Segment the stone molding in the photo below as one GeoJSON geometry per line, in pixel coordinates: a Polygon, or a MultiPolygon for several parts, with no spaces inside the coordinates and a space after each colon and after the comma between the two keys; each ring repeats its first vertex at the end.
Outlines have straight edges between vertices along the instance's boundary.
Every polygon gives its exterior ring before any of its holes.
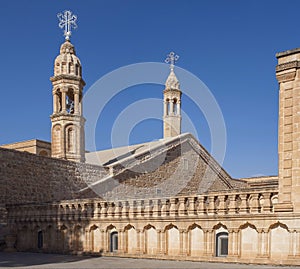
{"type": "Polygon", "coordinates": [[[300,61],[293,61],[289,62],[277,65],[276,68],[276,72],[279,72],[294,68],[298,69],[300,66],[300,61]]]}

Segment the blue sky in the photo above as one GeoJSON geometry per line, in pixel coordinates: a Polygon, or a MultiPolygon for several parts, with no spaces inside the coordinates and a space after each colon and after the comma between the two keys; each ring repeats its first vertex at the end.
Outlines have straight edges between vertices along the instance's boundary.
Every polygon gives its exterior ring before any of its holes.
{"type": "MultiPolygon", "coordinates": [[[[299,18],[300,1],[294,1],[239,1],[235,0],[219,1],[165,1],[151,0],[113,1],[27,0],[0,1],[1,48],[0,53],[1,95],[0,118],[0,144],[36,138],[50,141],[50,121],[49,116],[52,112],[52,98],[49,77],[53,75],[53,62],[59,51],[59,46],[64,40],[62,30],[58,28],[57,13],[69,9],[78,15],[78,29],[74,31],[71,39],[81,60],[86,91],[101,77],[117,68],[131,64],[145,62],[163,62],[166,55],[172,50],[180,55],[178,66],[191,72],[203,81],[211,91],[222,110],[227,132],[227,149],[223,167],[234,177],[248,177],[258,175],[277,175],[277,147],[278,87],[275,76],[276,52],[300,47],[299,18]]],[[[134,101],[147,98],[162,98],[163,85],[144,85],[127,89],[115,97],[104,110],[97,125],[97,145],[99,149],[109,148],[112,124],[120,112],[134,101]]],[[[196,127],[199,139],[206,148],[210,149],[210,133],[207,122],[192,100],[183,97],[182,109],[189,115],[196,127]]],[[[162,123],[158,120],[148,120],[134,127],[130,136],[130,143],[138,143],[154,140],[162,137],[162,123]]]]}

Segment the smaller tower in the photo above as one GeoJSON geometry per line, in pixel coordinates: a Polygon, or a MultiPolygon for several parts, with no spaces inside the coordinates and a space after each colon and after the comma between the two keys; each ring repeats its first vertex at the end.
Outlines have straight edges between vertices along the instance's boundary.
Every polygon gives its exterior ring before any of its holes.
{"type": "Polygon", "coordinates": [[[84,126],[85,120],[83,117],[82,104],[83,88],[86,84],[82,78],[82,72],[80,60],[76,55],[75,48],[70,42],[71,30],[71,26],[76,29],[76,16],[69,11],[65,11],[64,14],[59,14],[58,16],[60,20],[60,27],[65,27],[65,41],[60,48],[60,54],[56,57],[54,65],[54,76],[50,78],[53,86],[52,95],[53,93],[53,113],[51,116],[52,127],[51,136],[51,149],[52,157],[64,159],[72,161],[81,162],[85,162],[84,126]]]}
{"type": "Polygon", "coordinates": [[[171,52],[165,61],[166,63],[170,63],[170,73],[167,79],[165,84],[164,97],[164,114],[163,118],[164,124],[164,138],[172,137],[177,136],[181,134],[181,97],[182,93],[180,90],[180,85],[178,80],[174,72],[174,64],[180,57],[173,52],[171,52]]]}

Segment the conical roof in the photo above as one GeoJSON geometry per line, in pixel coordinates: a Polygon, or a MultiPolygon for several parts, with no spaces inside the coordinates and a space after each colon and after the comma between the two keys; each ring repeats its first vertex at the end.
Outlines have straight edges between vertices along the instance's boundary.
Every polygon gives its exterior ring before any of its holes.
{"type": "Polygon", "coordinates": [[[169,75],[167,79],[165,85],[167,90],[168,89],[175,89],[180,90],[180,85],[179,81],[174,72],[173,68],[172,67],[169,75]]]}

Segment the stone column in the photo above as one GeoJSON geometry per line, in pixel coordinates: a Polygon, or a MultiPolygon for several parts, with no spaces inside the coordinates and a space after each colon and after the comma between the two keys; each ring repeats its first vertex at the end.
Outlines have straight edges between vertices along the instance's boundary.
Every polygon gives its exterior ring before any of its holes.
{"type": "Polygon", "coordinates": [[[263,212],[270,213],[268,212],[272,212],[273,209],[271,201],[271,193],[266,193],[262,196],[264,196],[263,208],[263,212]]]}
{"type": "Polygon", "coordinates": [[[162,202],[161,210],[161,216],[163,217],[167,216],[167,212],[169,211],[170,213],[170,210],[168,210],[166,202],[167,202],[165,199],[160,201],[162,202]]]}
{"type": "Polygon", "coordinates": [[[233,257],[234,255],[234,231],[230,229],[229,231],[228,229],[228,257],[233,257]]]}
{"type": "Polygon", "coordinates": [[[269,243],[270,237],[269,239],[269,234],[268,230],[260,229],[258,229],[258,244],[259,242],[258,249],[258,258],[269,258],[269,243]]]}
{"type": "Polygon", "coordinates": [[[162,254],[162,246],[161,248],[162,244],[162,231],[159,229],[157,229],[157,254],[162,254]]]}
{"type": "Polygon", "coordinates": [[[123,254],[124,252],[123,243],[124,243],[123,241],[124,233],[122,229],[119,229],[118,232],[118,252],[119,254],[123,254]]]}
{"type": "Polygon", "coordinates": [[[179,202],[178,213],[179,216],[185,216],[187,212],[186,211],[185,198],[179,198],[179,202]]]}
{"type": "Polygon", "coordinates": [[[214,198],[215,198],[214,196],[210,196],[209,198],[208,196],[208,201],[209,201],[207,213],[210,215],[214,215],[215,213],[215,202],[214,198]]]}
{"type": "Polygon", "coordinates": [[[78,114],[76,115],[80,114],[79,107],[79,91],[75,91],[77,92],[74,92],[74,114],[78,114]]]}
{"type": "Polygon", "coordinates": [[[121,213],[121,217],[123,218],[127,218],[129,215],[129,210],[127,202],[124,202],[123,205],[121,213]]]}
{"type": "Polygon", "coordinates": [[[167,112],[168,108],[168,102],[166,101],[164,101],[164,116],[168,115],[168,110],[167,112]]]}
{"type": "Polygon", "coordinates": [[[239,197],[241,198],[241,202],[239,210],[239,214],[244,214],[248,213],[247,197],[247,194],[241,194],[239,197]]]}
{"type": "Polygon", "coordinates": [[[145,245],[146,247],[145,240],[145,230],[141,230],[140,237],[140,252],[141,254],[145,254],[146,252],[145,245]]]}
{"type": "Polygon", "coordinates": [[[240,235],[239,230],[237,230],[231,229],[233,230],[229,230],[228,245],[228,256],[231,257],[238,257],[240,252],[240,235]]]}
{"type": "Polygon", "coordinates": [[[80,115],[83,115],[83,110],[82,97],[80,97],[79,103],[80,115]]]}
{"type": "Polygon", "coordinates": [[[169,207],[170,216],[177,216],[178,214],[177,210],[176,206],[177,207],[175,198],[171,198],[170,201],[170,209],[169,207]]]}
{"type": "Polygon", "coordinates": [[[197,211],[197,215],[203,215],[205,213],[204,198],[205,197],[201,196],[198,198],[199,205],[198,203],[197,211]]]}
{"type": "Polygon", "coordinates": [[[153,211],[152,208],[153,210],[153,205],[151,200],[146,200],[145,203],[144,217],[150,217],[152,215],[153,211]]]}
{"type": "Polygon", "coordinates": [[[136,217],[139,218],[143,218],[145,213],[145,207],[144,202],[143,200],[139,200],[137,203],[137,213],[136,217]]]}
{"type": "Polygon", "coordinates": [[[295,251],[295,255],[298,259],[300,256],[300,230],[296,230],[296,244],[295,248],[296,247],[295,251]]]}
{"type": "Polygon", "coordinates": [[[190,197],[189,200],[188,215],[188,216],[192,216],[196,215],[195,201],[195,197],[190,197]]]}
{"type": "Polygon", "coordinates": [[[137,243],[136,253],[140,254],[141,250],[141,238],[140,234],[141,236],[141,231],[140,229],[136,229],[136,233],[137,243]]]}
{"type": "Polygon", "coordinates": [[[295,257],[296,245],[296,232],[297,231],[293,230],[289,232],[289,252],[288,256],[289,258],[293,258],[295,257]]]}
{"type": "Polygon", "coordinates": [[[258,248],[257,257],[261,257],[262,255],[262,239],[263,241],[262,236],[262,231],[261,229],[257,229],[258,231],[258,248]]]}
{"type": "Polygon", "coordinates": [[[152,216],[154,217],[158,217],[160,214],[160,203],[159,205],[160,200],[156,199],[152,201],[154,202],[153,203],[152,216]]]}
{"type": "Polygon", "coordinates": [[[137,213],[137,208],[134,202],[135,201],[129,201],[129,210],[128,212],[129,218],[135,218],[137,213]]]}
{"type": "Polygon", "coordinates": [[[210,257],[214,255],[213,246],[214,246],[213,242],[214,238],[213,239],[214,231],[212,230],[204,230],[204,256],[208,256],[210,257]]]}
{"type": "Polygon", "coordinates": [[[189,231],[185,231],[184,234],[185,242],[185,246],[186,252],[185,252],[187,256],[190,256],[191,255],[190,242],[190,235],[189,231]]]}
{"type": "Polygon", "coordinates": [[[167,253],[167,239],[166,241],[167,237],[166,239],[167,236],[166,231],[161,231],[161,254],[164,255],[167,253]]]}
{"type": "Polygon", "coordinates": [[[104,253],[107,252],[108,252],[107,245],[107,231],[105,230],[101,230],[101,240],[102,238],[101,243],[103,244],[101,244],[102,246],[101,247],[104,253]]]}
{"type": "Polygon", "coordinates": [[[180,232],[180,255],[183,256],[187,256],[188,252],[188,231],[186,231],[182,229],[178,232],[180,232]]]}
{"type": "Polygon", "coordinates": [[[123,234],[123,247],[124,253],[128,253],[128,230],[125,230],[123,234]]]}
{"type": "Polygon", "coordinates": [[[268,230],[264,230],[263,233],[263,243],[264,241],[263,250],[263,256],[268,257],[270,257],[270,234],[268,230]]]}
{"type": "Polygon", "coordinates": [[[259,195],[257,194],[252,194],[252,198],[251,202],[250,211],[252,213],[259,213],[259,209],[260,207],[259,202],[258,198],[259,200],[259,195]]]}
{"type": "Polygon", "coordinates": [[[107,204],[105,202],[101,202],[101,203],[100,218],[103,219],[107,217],[107,212],[108,208],[107,210],[107,204]]]}
{"type": "Polygon", "coordinates": [[[64,113],[66,113],[66,95],[67,89],[64,88],[62,91],[62,101],[61,99],[62,111],[64,113]]]}
{"type": "Polygon", "coordinates": [[[208,235],[209,231],[207,230],[203,230],[204,234],[204,256],[208,256],[208,251],[209,245],[208,247],[209,243],[209,237],[208,235]]]}
{"type": "Polygon", "coordinates": [[[83,251],[94,251],[94,249],[93,249],[91,244],[94,243],[94,237],[92,240],[91,238],[93,235],[93,231],[89,231],[89,229],[85,229],[84,231],[85,233],[85,237],[84,235],[85,240],[84,241],[86,242],[83,242],[83,251]]]}
{"type": "Polygon", "coordinates": [[[56,93],[54,93],[53,96],[53,113],[57,113],[58,111],[58,106],[57,108],[58,101],[58,97],[56,93]]]}
{"type": "Polygon", "coordinates": [[[236,230],[236,245],[235,243],[236,247],[236,256],[240,257],[241,251],[241,234],[240,230],[236,230]]]}
{"type": "Polygon", "coordinates": [[[226,210],[225,197],[224,195],[219,195],[218,197],[219,203],[217,211],[217,214],[221,215],[225,214],[226,210]]]}
{"type": "Polygon", "coordinates": [[[184,254],[184,230],[180,229],[179,232],[179,236],[180,234],[179,238],[180,242],[179,241],[180,245],[179,243],[180,252],[180,255],[183,256],[184,254]]]}
{"type": "Polygon", "coordinates": [[[235,195],[230,195],[229,198],[229,207],[228,214],[235,214],[236,212],[236,206],[235,197],[236,199],[235,195]]]}

